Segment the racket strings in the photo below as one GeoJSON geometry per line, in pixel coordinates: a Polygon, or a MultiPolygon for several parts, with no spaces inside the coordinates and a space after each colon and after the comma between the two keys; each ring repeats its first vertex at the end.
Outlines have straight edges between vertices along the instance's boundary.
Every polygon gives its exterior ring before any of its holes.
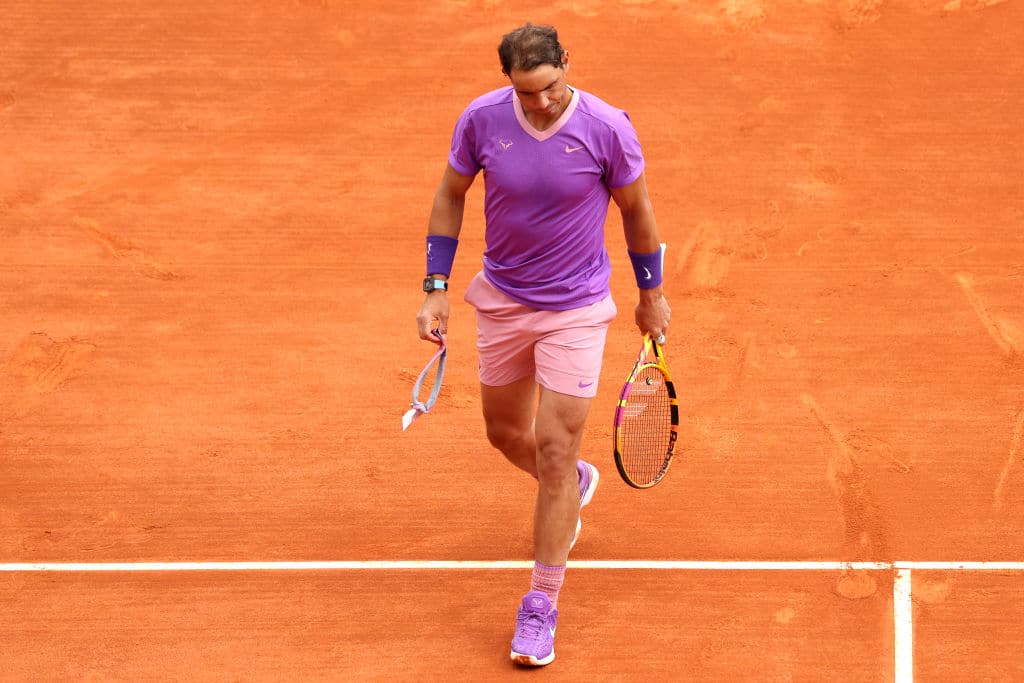
{"type": "Polygon", "coordinates": [[[622,426],[622,455],[623,465],[635,481],[642,482],[654,481],[659,478],[666,463],[666,457],[672,445],[672,425],[671,400],[663,373],[656,367],[641,368],[631,385],[627,401],[623,407],[622,426]]]}

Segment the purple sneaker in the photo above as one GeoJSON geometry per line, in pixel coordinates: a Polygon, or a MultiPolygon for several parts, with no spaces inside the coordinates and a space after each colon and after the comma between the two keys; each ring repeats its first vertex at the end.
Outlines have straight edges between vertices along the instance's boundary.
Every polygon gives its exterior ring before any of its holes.
{"type": "Polygon", "coordinates": [[[531,591],[525,595],[518,611],[516,628],[511,647],[511,659],[518,664],[528,666],[542,666],[550,663],[556,658],[553,645],[557,624],[558,610],[552,609],[550,600],[545,592],[531,591]]]}
{"type": "MultiPolygon", "coordinates": [[[[599,478],[599,473],[596,467],[581,460],[577,462],[577,470],[579,474],[579,487],[580,509],[590,503],[598,484],[599,478]]],[[[578,518],[575,533],[570,546],[570,550],[574,547],[579,537],[582,525],[581,519],[578,518]]]]}

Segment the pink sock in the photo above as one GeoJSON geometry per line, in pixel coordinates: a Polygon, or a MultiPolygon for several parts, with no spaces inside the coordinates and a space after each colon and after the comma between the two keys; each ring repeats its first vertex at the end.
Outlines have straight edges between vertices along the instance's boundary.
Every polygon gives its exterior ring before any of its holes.
{"type": "Polygon", "coordinates": [[[564,580],[566,566],[553,567],[544,565],[539,562],[535,562],[531,582],[531,591],[541,591],[547,594],[551,602],[553,609],[557,608],[558,596],[564,580]]]}

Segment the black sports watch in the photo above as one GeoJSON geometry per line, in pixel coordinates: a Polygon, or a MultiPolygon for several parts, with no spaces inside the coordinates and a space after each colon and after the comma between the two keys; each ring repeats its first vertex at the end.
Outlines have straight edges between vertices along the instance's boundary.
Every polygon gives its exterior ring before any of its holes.
{"type": "Polygon", "coordinates": [[[423,281],[423,291],[428,293],[437,290],[441,290],[448,291],[448,281],[430,277],[426,277],[423,281]]]}

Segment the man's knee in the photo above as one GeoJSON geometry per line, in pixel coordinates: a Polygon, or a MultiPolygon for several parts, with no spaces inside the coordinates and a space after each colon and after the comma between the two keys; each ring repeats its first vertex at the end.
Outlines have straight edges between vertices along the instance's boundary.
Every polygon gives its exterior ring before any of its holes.
{"type": "Polygon", "coordinates": [[[538,443],[537,458],[538,478],[543,481],[556,484],[566,479],[576,476],[576,454],[570,443],[550,442],[538,443]]]}
{"type": "Polygon", "coordinates": [[[489,423],[486,426],[487,437],[491,445],[506,455],[514,454],[523,448],[529,446],[533,440],[532,433],[516,426],[503,423],[489,423]]]}

